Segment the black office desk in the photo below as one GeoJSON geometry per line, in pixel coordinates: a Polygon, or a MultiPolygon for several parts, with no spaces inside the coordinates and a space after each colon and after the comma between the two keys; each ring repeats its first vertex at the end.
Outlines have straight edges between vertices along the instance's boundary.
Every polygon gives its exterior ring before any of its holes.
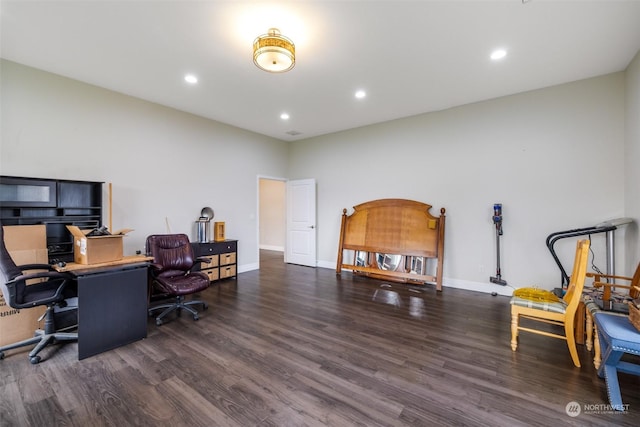
{"type": "Polygon", "coordinates": [[[97,265],[83,265],[72,263],[56,270],[70,272],[76,276],[78,283],[78,359],[83,359],[147,337],[147,269],[150,258],[135,256],[117,262],[97,265]]]}

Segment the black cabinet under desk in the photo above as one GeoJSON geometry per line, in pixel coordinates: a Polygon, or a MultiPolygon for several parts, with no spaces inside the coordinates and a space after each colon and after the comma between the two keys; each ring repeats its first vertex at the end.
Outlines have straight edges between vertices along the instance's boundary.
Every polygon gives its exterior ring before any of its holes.
{"type": "Polygon", "coordinates": [[[67,271],[75,276],[78,286],[78,359],[83,359],[146,338],[147,334],[148,278],[147,274],[150,257],[131,256],[115,262],[95,265],[85,265],[70,263],[63,267],[53,267],[60,271],[67,271]]]}
{"type": "Polygon", "coordinates": [[[133,267],[126,267],[93,273],[77,275],[78,285],[78,358],[82,359],[146,338],[147,334],[147,265],[133,267]]]}

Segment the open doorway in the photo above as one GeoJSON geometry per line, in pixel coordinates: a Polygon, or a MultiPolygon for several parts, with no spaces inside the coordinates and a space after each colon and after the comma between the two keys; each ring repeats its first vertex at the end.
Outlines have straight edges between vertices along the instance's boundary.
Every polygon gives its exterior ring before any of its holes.
{"type": "Polygon", "coordinates": [[[259,251],[258,256],[259,263],[262,263],[262,256],[279,257],[284,259],[284,254],[286,238],[286,178],[258,177],[258,247],[259,251]]]}

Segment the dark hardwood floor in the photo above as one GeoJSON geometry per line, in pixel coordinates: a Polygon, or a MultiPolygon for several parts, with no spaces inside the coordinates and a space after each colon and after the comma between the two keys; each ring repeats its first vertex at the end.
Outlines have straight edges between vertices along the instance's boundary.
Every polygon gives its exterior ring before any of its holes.
{"type": "Polygon", "coordinates": [[[147,339],[78,362],[76,343],[46,349],[40,365],[30,365],[25,351],[10,353],[0,363],[0,426],[396,426],[561,426],[636,426],[640,424],[640,377],[621,375],[622,399],[629,409],[626,413],[606,413],[606,387],[593,368],[592,355],[579,345],[582,368],[573,367],[565,342],[522,332],[517,353],[510,350],[509,298],[447,288],[439,295],[431,285],[421,289],[353,276],[348,272],[336,277],[334,270],[283,264],[281,253],[263,251],[260,270],[240,274],[237,279],[219,282],[200,295],[210,304],[197,323],[186,314],[159,327],[150,319],[147,339]],[[576,401],[583,412],[574,418],[567,415],[566,406],[576,401]]]}

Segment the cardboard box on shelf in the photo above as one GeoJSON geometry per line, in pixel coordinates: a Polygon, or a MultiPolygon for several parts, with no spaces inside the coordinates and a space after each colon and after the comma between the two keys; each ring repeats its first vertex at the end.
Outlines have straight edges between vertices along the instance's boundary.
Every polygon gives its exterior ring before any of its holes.
{"type": "Polygon", "coordinates": [[[123,258],[123,237],[132,229],[125,229],[117,231],[109,235],[93,236],[87,236],[92,230],[83,230],[75,226],[66,226],[74,238],[74,262],[80,264],[95,264],[116,261],[123,258]]]}
{"type": "MultiPolygon", "coordinates": [[[[17,266],[28,264],[48,264],[48,257],[46,243],[46,227],[42,225],[23,225],[19,226],[3,226],[5,245],[14,262],[17,266]]],[[[27,309],[15,309],[9,306],[0,292],[0,346],[10,344],[33,337],[34,332],[39,326],[38,319],[44,314],[46,306],[27,309]]]]}

